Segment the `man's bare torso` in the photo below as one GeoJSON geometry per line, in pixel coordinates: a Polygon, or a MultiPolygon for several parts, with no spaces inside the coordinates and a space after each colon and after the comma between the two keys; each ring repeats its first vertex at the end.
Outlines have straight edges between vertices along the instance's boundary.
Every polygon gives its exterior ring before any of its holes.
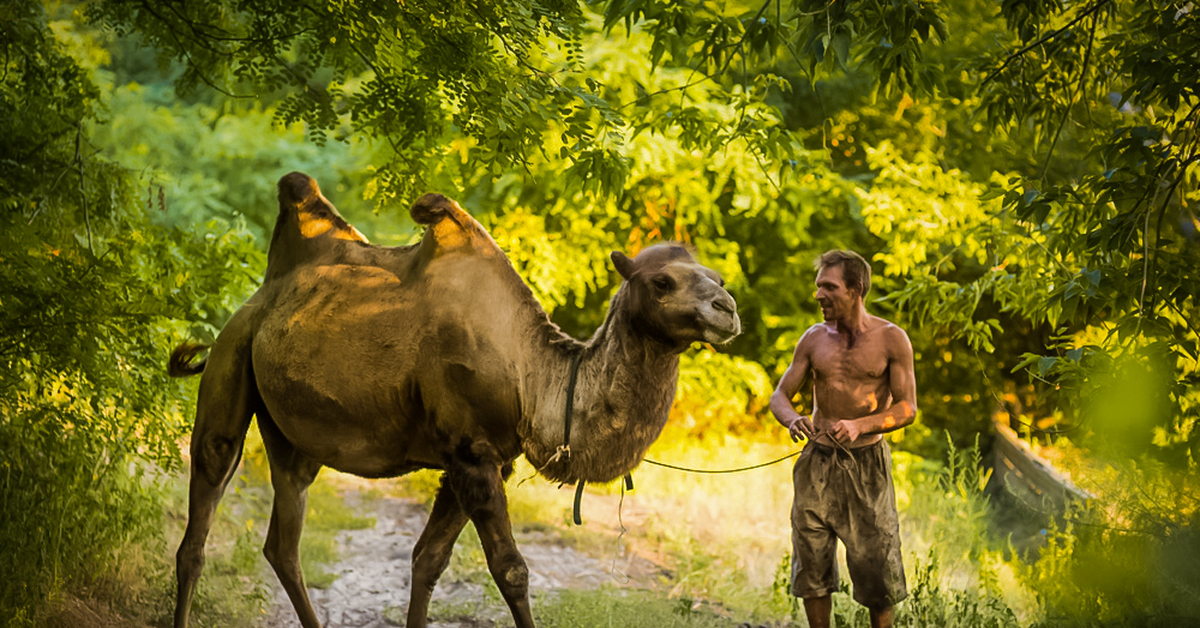
{"type": "MultiPolygon", "coordinates": [[[[893,354],[889,345],[889,328],[896,329],[894,325],[883,319],[871,316],[866,329],[851,339],[848,334],[839,333],[836,322],[827,322],[814,325],[806,334],[809,345],[810,365],[814,396],[813,424],[819,432],[824,432],[839,420],[857,418],[871,414],[891,404],[889,363],[893,354]]],[[[861,447],[877,443],[882,437],[881,433],[862,437],[850,446],[861,447]]],[[[827,435],[820,435],[815,441],[828,445],[833,445],[827,435]]]]}

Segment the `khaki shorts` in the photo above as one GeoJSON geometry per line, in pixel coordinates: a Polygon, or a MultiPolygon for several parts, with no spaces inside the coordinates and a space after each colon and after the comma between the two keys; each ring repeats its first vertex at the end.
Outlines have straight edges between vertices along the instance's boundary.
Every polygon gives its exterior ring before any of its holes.
{"type": "Polygon", "coordinates": [[[847,451],[813,443],[806,446],[793,469],[795,495],[791,517],[793,547],[792,594],[802,598],[820,598],[837,591],[839,582],[835,543],[840,539],[846,547],[848,571],[852,582],[854,600],[869,608],[882,608],[896,604],[908,595],[902,562],[898,520],[891,474],[890,447],[883,439],[877,444],[847,451]]]}

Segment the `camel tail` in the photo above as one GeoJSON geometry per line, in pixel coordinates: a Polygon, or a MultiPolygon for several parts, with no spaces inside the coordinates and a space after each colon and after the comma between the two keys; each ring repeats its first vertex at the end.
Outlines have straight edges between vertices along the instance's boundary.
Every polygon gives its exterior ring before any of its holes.
{"type": "Polygon", "coordinates": [[[168,366],[168,374],[172,377],[187,377],[199,374],[204,370],[208,358],[193,363],[194,358],[200,353],[208,349],[207,345],[185,342],[177,347],[170,356],[168,366]]]}
{"type": "Polygon", "coordinates": [[[410,209],[410,214],[413,220],[419,224],[430,225],[438,223],[445,217],[454,213],[456,209],[461,211],[452,200],[441,194],[433,193],[427,193],[418,199],[410,209]]]}

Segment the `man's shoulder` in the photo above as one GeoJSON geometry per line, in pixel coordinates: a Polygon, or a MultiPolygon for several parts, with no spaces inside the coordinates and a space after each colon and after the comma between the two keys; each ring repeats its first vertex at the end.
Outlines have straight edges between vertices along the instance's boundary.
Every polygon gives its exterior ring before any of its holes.
{"type": "Polygon", "coordinates": [[[827,323],[818,323],[809,327],[800,338],[797,343],[795,349],[795,354],[797,357],[811,354],[823,344],[829,336],[830,330],[827,323]]]}
{"type": "Polygon", "coordinates": [[[900,334],[907,335],[905,331],[898,325],[884,318],[872,315],[868,315],[871,317],[871,328],[873,329],[880,330],[888,334],[900,334]]]}
{"type": "Polygon", "coordinates": [[[836,328],[832,322],[826,321],[811,325],[800,338],[800,343],[811,343],[826,338],[831,334],[836,334],[836,328]]]}
{"type": "Polygon", "coordinates": [[[883,341],[889,346],[910,346],[911,343],[905,330],[896,324],[880,317],[873,317],[873,329],[883,337],[883,341]]]}

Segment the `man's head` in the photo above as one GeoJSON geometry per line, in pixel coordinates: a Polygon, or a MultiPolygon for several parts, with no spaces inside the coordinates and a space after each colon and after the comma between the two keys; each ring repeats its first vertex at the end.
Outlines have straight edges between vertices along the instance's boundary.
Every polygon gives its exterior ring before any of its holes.
{"type": "Polygon", "coordinates": [[[870,286],[870,268],[865,259],[853,251],[832,250],[822,255],[817,261],[817,298],[826,321],[841,319],[860,306],[870,286]]]}

